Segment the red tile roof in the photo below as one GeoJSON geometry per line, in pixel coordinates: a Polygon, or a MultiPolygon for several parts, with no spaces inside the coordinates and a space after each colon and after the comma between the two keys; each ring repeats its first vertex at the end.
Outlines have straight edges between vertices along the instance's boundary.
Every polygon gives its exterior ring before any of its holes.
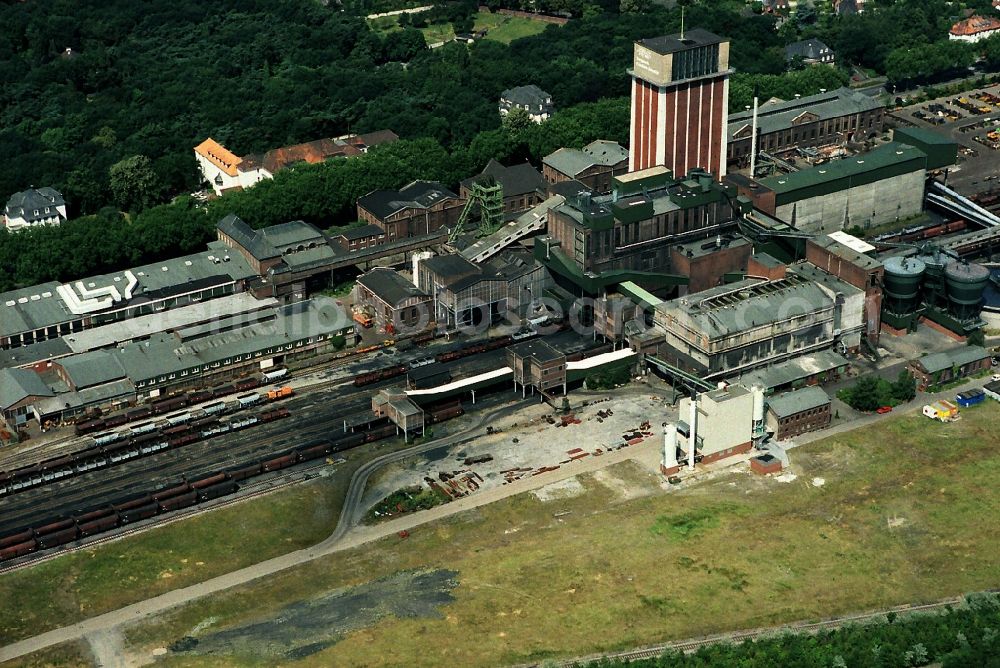
{"type": "Polygon", "coordinates": [[[959,22],[951,28],[950,33],[956,36],[969,36],[981,33],[1000,29],[1000,20],[993,17],[974,16],[970,18],[959,22]]]}

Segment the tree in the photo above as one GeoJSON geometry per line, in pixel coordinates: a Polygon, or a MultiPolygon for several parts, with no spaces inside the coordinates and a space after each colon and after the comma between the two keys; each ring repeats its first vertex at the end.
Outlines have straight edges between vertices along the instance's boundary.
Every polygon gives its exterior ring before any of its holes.
{"type": "Polygon", "coordinates": [[[534,125],[534,121],[530,117],[528,113],[525,109],[518,107],[514,107],[502,118],[502,127],[510,138],[518,138],[526,130],[534,125]]]}
{"type": "Polygon", "coordinates": [[[907,402],[915,398],[917,385],[916,380],[910,372],[904,369],[900,371],[896,380],[892,383],[891,394],[894,399],[900,402],[907,402]]]}
{"type": "Polygon", "coordinates": [[[623,14],[640,14],[646,12],[650,6],[650,0],[620,0],[619,11],[623,14]]]}
{"type": "Polygon", "coordinates": [[[141,211],[154,202],[157,194],[157,179],[149,158],[143,155],[134,155],[117,162],[109,168],[109,186],[117,204],[123,211],[141,211]]]}

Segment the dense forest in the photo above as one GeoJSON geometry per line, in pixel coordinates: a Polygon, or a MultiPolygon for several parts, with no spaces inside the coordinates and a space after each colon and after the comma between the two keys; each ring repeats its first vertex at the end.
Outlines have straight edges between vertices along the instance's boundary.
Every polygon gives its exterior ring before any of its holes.
{"type": "MultiPolygon", "coordinates": [[[[681,12],[634,0],[552,3],[546,7],[576,16],[569,23],[507,44],[488,40],[427,49],[422,32],[412,25],[378,32],[364,20],[365,2],[325,5],[315,0],[34,0],[0,5],[0,153],[0,198],[30,186],[51,185],[65,194],[73,221],[59,228],[0,235],[0,289],[56,278],[65,279],[200,248],[220,216],[234,210],[256,227],[299,217],[324,227],[351,222],[355,197],[376,188],[396,187],[417,176],[453,184],[481,169],[488,159],[535,161],[560,146],[579,146],[598,137],[627,142],[628,76],[633,40],[679,30],[681,12]],[[210,135],[240,155],[317,138],[386,128],[406,140],[356,159],[287,171],[271,182],[202,206],[184,195],[200,187],[191,147],[210,135]],[[559,112],[543,126],[502,125],[495,104],[502,89],[534,82],[552,94],[559,112]]],[[[900,52],[940,34],[934,48],[947,48],[947,25],[954,10],[943,0],[881,0],[862,16],[838,17],[826,12],[801,11],[776,29],[777,19],[740,0],[689,2],[686,24],[703,26],[732,39],[731,108],[742,109],[757,85],[763,97],[812,93],[848,82],[848,70],[822,67],[787,71],[782,47],[797,38],[819,35],[852,62],[877,70],[912,67],[900,52]]],[[[468,0],[446,0],[431,19],[467,23],[478,5],[468,0]]],[[[498,0],[496,6],[520,6],[511,0],[498,0]]]]}
{"type": "Polygon", "coordinates": [[[995,668],[1000,665],[1000,598],[994,593],[967,596],[967,606],[949,609],[943,614],[924,614],[901,618],[890,612],[884,622],[862,625],[852,625],[816,634],[783,634],[737,644],[722,643],[703,647],[693,653],[668,652],[661,658],[627,662],[608,660],[587,664],[592,668],[745,668],[773,668],[778,666],[820,668],[870,667],[875,668],[907,668],[934,664],[943,668],[995,668]]]}

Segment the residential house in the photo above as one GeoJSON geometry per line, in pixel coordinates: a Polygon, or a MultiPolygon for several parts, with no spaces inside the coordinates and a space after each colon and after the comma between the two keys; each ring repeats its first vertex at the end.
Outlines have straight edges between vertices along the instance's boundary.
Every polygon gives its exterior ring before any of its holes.
{"type": "Polygon", "coordinates": [[[976,43],[986,39],[996,34],[1000,31],[1000,20],[993,16],[987,17],[976,15],[958,22],[954,24],[949,32],[949,39],[955,41],[960,41],[970,43],[976,43]]]}
{"type": "Polygon", "coordinates": [[[251,154],[239,157],[210,137],[194,148],[195,156],[204,180],[210,184],[216,195],[221,195],[228,190],[248,188],[265,179],[270,179],[278,172],[299,163],[315,164],[339,157],[353,157],[366,152],[370,147],[398,140],[398,136],[388,129],[360,135],[351,134],[335,138],[327,138],[270,150],[262,154],[251,154]]]}
{"type": "Polygon", "coordinates": [[[8,231],[15,231],[29,227],[44,225],[58,225],[68,217],[64,198],[59,192],[49,186],[36,189],[32,188],[16,193],[9,198],[4,210],[3,222],[8,231]]]}
{"type": "Polygon", "coordinates": [[[787,63],[791,66],[799,64],[810,65],[822,64],[835,66],[835,54],[826,44],[815,38],[805,40],[799,41],[790,44],[785,47],[785,55],[787,63]]]}
{"type": "Polygon", "coordinates": [[[506,116],[512,109],[519,108],[525,110],[532,122],[539,123],[548,119],[554,111],[554,107],[551,95],[535,85],[531,84],[517,87],[503,91],[499,103],[499,111],[502,116],[506,116]]]}

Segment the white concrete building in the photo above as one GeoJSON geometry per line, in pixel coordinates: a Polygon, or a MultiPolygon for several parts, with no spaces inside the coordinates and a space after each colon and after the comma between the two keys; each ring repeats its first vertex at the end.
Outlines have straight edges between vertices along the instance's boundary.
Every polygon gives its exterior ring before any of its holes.
{"type": "Polygon", "coordinates": [[[49,187],[44,187],[36,189],[32,188],[15,194],[9,199],[5,207],[3,220],[7,231],[15,231],[29,227],[44,225],[58,225],[67,218],[66,206],[63,196],[57,191],[49,187]]]}

